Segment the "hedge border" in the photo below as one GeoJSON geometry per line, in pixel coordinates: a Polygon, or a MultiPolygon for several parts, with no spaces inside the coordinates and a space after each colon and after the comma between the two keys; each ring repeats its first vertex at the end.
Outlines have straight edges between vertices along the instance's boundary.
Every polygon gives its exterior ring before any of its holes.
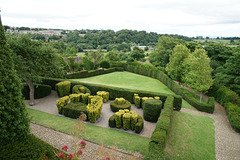
{"type": "MultiPolygon", "coordinates": [[[[50,85],[39,84],[35,84],[34,82],[34,98],[36,99],[43,98],[51,94],[51,91],[52,89],[50,85]]],[[[23,83],[22,93],[25,98],[25,100],[29,100],[30,99],[29,94],[29,88],[27,84],[25,83],[23,83]]]]}

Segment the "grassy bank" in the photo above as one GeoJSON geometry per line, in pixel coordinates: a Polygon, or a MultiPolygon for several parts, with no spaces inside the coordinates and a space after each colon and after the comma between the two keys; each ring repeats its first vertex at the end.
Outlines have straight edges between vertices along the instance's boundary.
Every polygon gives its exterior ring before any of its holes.
{"type": "MultiPolygon", "coordinates": [[[[87,123],[86,126],[86,134],[82,137],[86,140],[92,141],[101,144],[103,141],[105,145],[115,145],[119,148],[129,151],[135,152],[139,152],[144,155],[147,153],[148,149],[149,138],[147,138],[136,135],[121,131],[113,129],[100,127],[92,124],[87,123]]],[[[40,124],[59,131],[70,134],[70,130],[71,130],[73,125],[76,121],[75,120],[66,118],[35,110],[31,109],[28,108],[28,111],[31,117],[32,117],[32,121],[38,124],[40,124]]]]}

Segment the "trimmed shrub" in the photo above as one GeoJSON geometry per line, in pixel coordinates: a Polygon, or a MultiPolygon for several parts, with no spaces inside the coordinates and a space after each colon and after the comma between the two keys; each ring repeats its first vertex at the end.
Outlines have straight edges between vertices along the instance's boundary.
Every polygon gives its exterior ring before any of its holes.
{"type": "Polygon", "coordinates": [[[83,94],[71,94],[70,96],[69,94],[70,100],[70,102],[81,102],[81,99],[83,98],[81,98],[83,94]]]}
{"type": "Polygon", "coordinates": [[[82,85],[74,85],[72,89],[72,93],[87,93],[91,94],[91,91],[86,87],[82,85]]]}
{"type": "Polygon", "coordinates": [[[229,121],[232,127],[238,132],[240,132],[240,107],[239,107],[236,105],[229,102],[230,103],[226,103],[225,105],[227,112],[227,116],[228,114],[229,121]]]}
{"type": "MultiPolygon", "coordinates": [[[[131,115],[130,113],[125,113],[122,118],[123,122],[123,129],[125,130],[129,130],[130,129],[130,125],[131,115]]],[[[128,111],[129,111],[129,110],[128,109],[128,111]]]]}
{"type": "Polygon", "coordinates": [[[58,95],[60,97],[66,96],[70,94],[71,82],[69,81],[65,81],[57,83],[55,87],[58,95]]]}
{"type": "Polygon", "coordinates": [[[115,115],[116,126],[117,128],[121,128],[122,126],[122,117],[123,113],[119,112],[117,112],[113,115],[115,115]]]}
{"type": "MultiPolygon", "coordinates": [[[[87,105],[87,112],[88,118],[90,122],[94,123],[96,122],[99,117],[100,119],[102,108],[103,102],[102,97],[97,96],[93,96],[95,97],[91,98],[91,103],[87,105]]],[[[86,94],[88,94],[87,92],[86,94]]]]}
{"type": "Polygon", "coordinates": [[[157,124],[156,128],[159,128],[166,131],[168,133],[169,133],[170,125],[170,117],[166,116],[163,116],[161,115],[158,120],[159,122],[157,124]]]}
{"type": "MultiPolygon", "coordinates": [[[[143,106],[143,117],[146,121],[153,122],[157,122],[159,116],[161,112],[162,106],[162,101],[155,99],[146,99],[148,100],[144,101],[143,106]]],[[[143,100],[145,98],[144,96],[143,100]]]]}
{"type": "Polygon", "coordinates": [[[88,71],[84,70],[82,71],[71,73],[66,75],[67,79],[74,79],[83,78],[87,78],[88,76],[88,71]]]}
{"type": "Polygon", "coordinates": [[[141,108],[141,100],[138,94],[134,94],[134,103],[137,108],[141,108]]]}
{"type": "MultiPolygon", "coordinates": [[[[45,97],[51,94],[51,86],[47,85],[38,84],[34,84],[34,99],[37,99],[45,97]]],[[[23,83],[22,93],[25,98],[25,100],[29,100],[30,99],[29,96],[29,88],[27,84],[25,83],[23,83]]]]}
{"type": "Polygon", "coordinates": [[[103,98],[103,103],[106,103],[109,99],[109,92],[103,91],[99,91],[98,90],[97,95],[103,98]]]}
{"type": "Polygon", "coordinates": [[[111,128],[115,128],[116,127],[115,114],[114,114],[109,118],[109,122],[108,120],[109,124],[109,125],[111,128]]]}
{"type": "Polygon", "coordinates": [[[138,115],[138,119],[136,124],[135,127],[135,132],[139,134],[142,130],[144,125],[144,121],[142,117],[138,115]]]}
{"type": "Polygon", "coordinates": [[[110,105],[111,111],[116,112],[117,112],[122,109],[126,109],[130,110],[131,108],[131,103],[123,98],[116,98],[115,100],[110,102],[110,105]]]}
{"type": "Polygon", "coordinates": [[[87,105],[83,103],[79,102],[71,102],[69,103],[65,106],[62,107],[62,113],[64,116],[76,119],[77,118],[83,113],[87,115],[87,105]]]}
{"type": "Polygon", "coordinates": [[[88,104],[88,97],[91,95],[88,93],[83,94],[81,95],[82,99],[82,103],[88,104]]]}
{"type": "Polygon", "coordinates": [[[131,127],[131,130],[135,130],[135,127],[138,120],[138,115],[134,112],[136,111],[130,111],[131,117],[130,121],[131,125],[130,123],[131,127]]]}
{"type": "Polygon", "coordinates": [[[62,114],[62,108],[67,105],[69,100],[69,96],[65,96],[61,98],[56,101],[56,104],[58,109],[58,113],[61,114],[62,114]]]}

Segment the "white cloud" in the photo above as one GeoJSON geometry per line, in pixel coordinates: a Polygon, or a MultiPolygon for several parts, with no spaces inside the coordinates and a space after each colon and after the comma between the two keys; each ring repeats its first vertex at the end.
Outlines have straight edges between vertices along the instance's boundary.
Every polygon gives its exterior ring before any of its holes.
{"type": "Polygon", "coordinates": [[[45,27],[48,28],[79,29],[112,29],[116,30],[125,29],[143,30],[161,33],[178,34],[189,36],[195,36],[199,35],[208,36],[240,36],[237,30],[240,25],[240,0],[186,0],[182,1],[176,0],[170,0],[166,1],[162,0],[123,0],[119,1],[107,0],[90,0],[86,1],[72,0],[65,1],[61,0],[0,0],[0,6],[2,10],[2,18],[3,24],[13,26],[45,27]]]}

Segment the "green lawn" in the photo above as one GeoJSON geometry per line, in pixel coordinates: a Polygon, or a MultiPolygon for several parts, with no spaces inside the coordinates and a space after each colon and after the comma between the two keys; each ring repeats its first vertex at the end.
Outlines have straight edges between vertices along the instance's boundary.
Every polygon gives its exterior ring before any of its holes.
{"type": "Polygon", "coordinates": [[[191,114],[183,112],[178,112],[174,111],[171,123],[170,135],[169,135],[166,150],[167,159],[176,160],[191,160],[189,159],[196,160],[215,160],[215,139],[214,120],[211,118],[203,116],[191,114]]]}
{"type": "MultiPolygon", "coordinates": [[[[158,80],[148,77],[136,74],[129,72],[114,72],[112,73],[106,74],[92,77],[86,78],[77,79],[73,79],[71,80],[78,81],[88,83],[96,84],[100,84],[110,86],[124,88],[141,90],[158,92],[163,93],[170,94],[174,95],[175,93],[173,92],[166,86],[158,80]]],[[[189,103],[184,100],[183,101],[182,106],[185,108],[196,109],[189,104],[189,103]]]]}
{"type": "MultiPolygon", "coordinates": [[[[100,127],[92,124],[87,123],[86,126],[86,132],[83,138],[86,140],[89,140],[96,143],[101,144],[103,141],[105,145],[116,145],[118,148],[134,152],[139,152],[144,155],[147,154],[148,148],[148,144],[150,140],[151,139],[143,137],[133,134],[132,134],[114,129],[100,127]]],[[[71,130],[73,125],[76,121],[72,119],[67,118],[54,115],[40,111],[35,110],[28,108],[28,111],[31,117],[32,117],[32,121],[38,124],[40,124],[44,126],[70,134],[70,130],[71,130]]]]}

